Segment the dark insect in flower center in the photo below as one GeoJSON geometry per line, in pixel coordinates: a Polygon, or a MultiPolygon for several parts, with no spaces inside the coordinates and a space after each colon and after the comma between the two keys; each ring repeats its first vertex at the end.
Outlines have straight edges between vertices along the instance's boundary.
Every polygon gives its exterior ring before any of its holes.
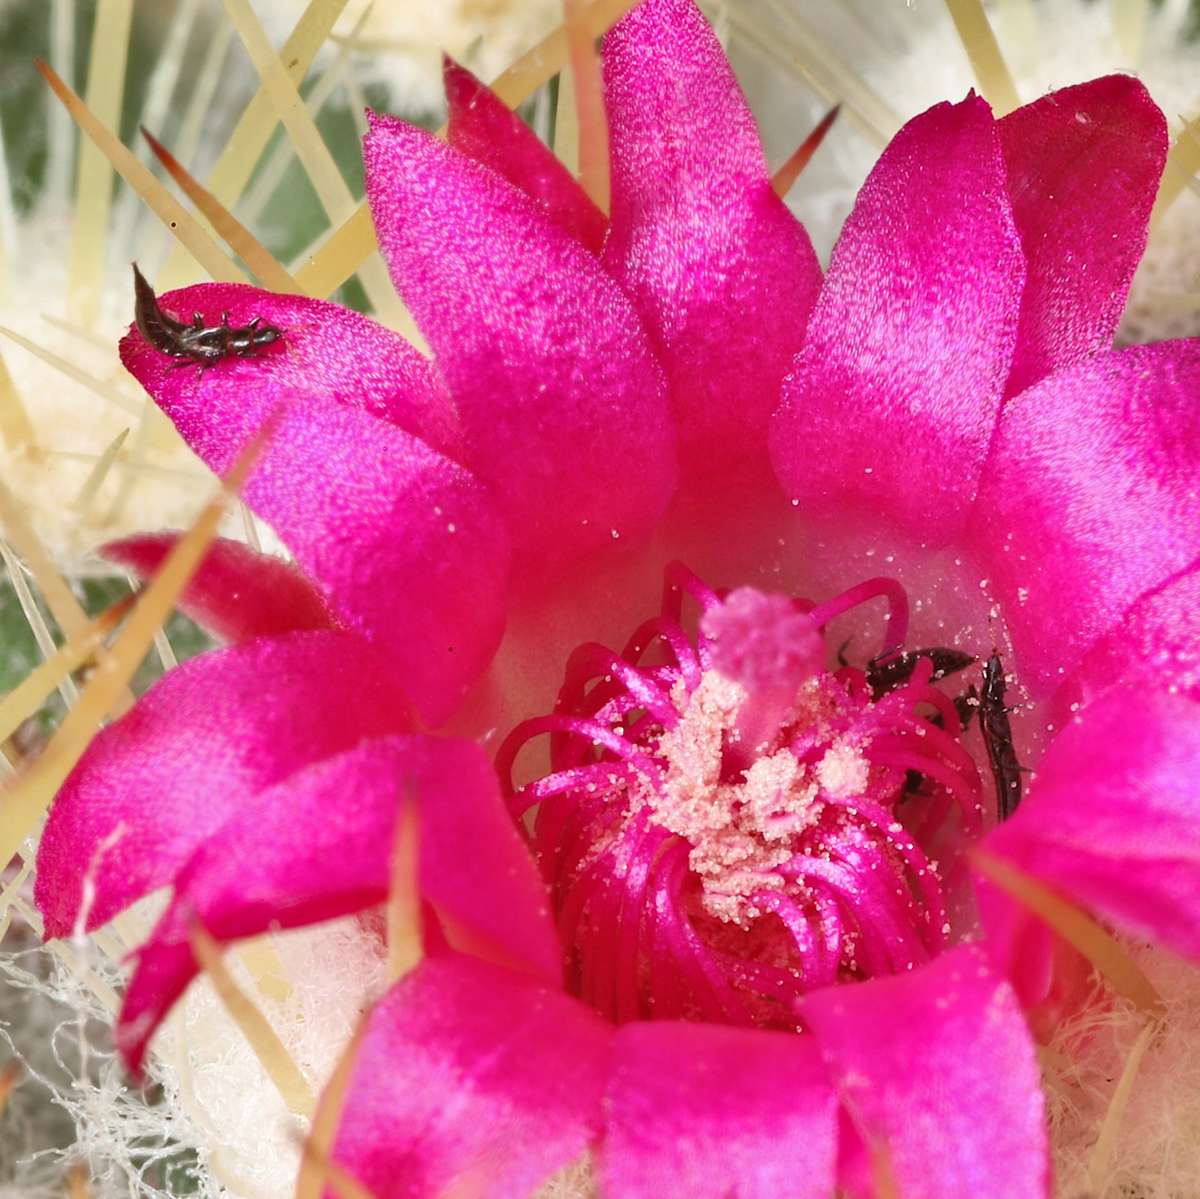
{"type": "Polygon", "coordinates": [[[1021,800],[1023,789],[1021,775],[1024,770],[1016,755],[1008,707],[1005,702],[1007,683],[1001,659],[994,650],[983,667],[983,688],[981,696],[972,685],[967,694],[978,702],[981,733],[996,787],[999,820],[1006,820],[1014,814],[1021,800]]]}
{"type": "Polygon", "coordinates": [[[153,290],[138,268],[133,264],[135,291],[135,322],[143,337],[162,353],[185,360],[179,366],[198,365],[202,371],[224,359],[234,357],[256,357],[259,349],[280,341],[284,331],[255,317],[246,326],[230,327],[228,313],[223,313],[220,325],[206,326],[200,313],[194,313],[191,325],[180,322],[163,310],[153,290]]]}
{"type": "Polygon", "coordinates": [[[873,578],[822,604],[744,589],[719,594],[678,563],[668,568],[661,612],[638,628],[620,654],[590,642],[572,653],[554,712],[519,724],[500,747],[496,762],[516,817],[530,820],[532,845],[551,892],[573,990],[611,1019],[686,1018],[794,1029],[801,1026],[795,1001],[812,988],[905,971],[941,951],[950,931],[941,877],[931,853],[945,838],[976,837],[982,829],[983,785],[951,699],[932,680],[965,668],[974,658],[946,646],[901,653],[907,630],[907,597],[894,579],[873,578]],[[883,653],[865,667],[827,664],[822,630],[834,618],[878,596],[890,603],[883,653]],[[520,787],[511,779],[518,756],[532,740],[549,735],[549,771],[520,787]],[[684,598],[699,608],[698,632],[684,631],[684,598]],[[905,794],[911,771],[921,776],[921,794],[905,794]]]}
{"type": "Polygon", "coordinates": [[[867,680],[875,699],[908,681],[922,657],[927,659],[933,664],[932,682],[963,670],[977,660],[974,656],[957,649],[945,647],[931,647],[905,653],[897,652],[877,656],[868,663],[866,671],[867,680]]]}

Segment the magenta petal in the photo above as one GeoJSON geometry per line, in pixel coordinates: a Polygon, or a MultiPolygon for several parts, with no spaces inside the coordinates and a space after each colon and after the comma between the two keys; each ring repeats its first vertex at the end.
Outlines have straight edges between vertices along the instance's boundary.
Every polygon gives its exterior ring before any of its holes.
{"type": "Polygon", "coordinates": [[[523,837],[514,824],[489,760],[472,741],[429,742],[406,771],[419,804],[421,889],[424,896],[433,904],[452,944],[510,968],[533,973],[556,985],[562,978],[563,954],[551,914],[546,889],[523,837]]]}
{"type": "Polygon", "coordinates": [[[612,221],[603,259],[657,340],[667,372],[678,423],[682,466],[692,481],[710,483],[741,466],[764,464],[767,421],[778,401],[780,384],[799,348],[822,274],[807,234],[772,190],[754,119],[717,40],[692,0],[645,0],[611,30],[604,42],[604,70],[612,155],[612,221]]]}
{"type": "Polygon", "coordinates": [[[806,509],[836,516],[847,502],[892,520],[923,541],[946,542],[959,531],[975,493],[992,434],[1014,346],[1025,265],[1004,188],[1004,171],[995,124],[987,104],[973,95],[958,105],[941,104],[909,122],[895,137],[868,178],[833,253],[830,270],[810,322],[806,343],[785,386],[784,403],[772,421],[770,450],[784,490],[806,509]]]}
{"type": "Polygon", "coordinates": [[[468,70],[447,57],[444,61],[444,77],[449,110],[448,141],[455,149],[495,171],[528,195],[538,207],[592,253],[599,253],[607,231],[608,220],[559,160],[514,112],[468,70]]]}
{"type": "Polygon", "coordinates": [[[454,955],[428,960],[392,988],[374,1011],[356,1059],[333,1157],[379,1199],[432,1199],[449,1194],[486,1195],[490,1199],[525,1199],[548,1175],[582,1155],[601,1130],[601,1101],[608,1072],[611,1028],[581,1003],[489,964],[454,955]]]}
{"type": "Polygon", "coordinates": [[[367,188],[380,241],[395,283],[432,346],[459,408],[466,440],[465,460],[493,487],[527,569],[551,575],[582,553],[640,538],[648,533],[672,493],[676,475],[674,437],[660,369],[629,302],[590,254],[507,181],[413,126],[375,115],[365,145],[367,188]]]}
{"type": "Polygon", "coordinates": [[[736,1196],[740,1199],[826,1199],[833,1191],[837,1153],[837,1101],[813,1039],[788,1033],[662,1021],[627,1024],[617,1031],[613,1045],[614,1069],[606,1100],[608,1118],[603,1153],[604,1194],[612,1199],[666,1199],[671,1196],[736,1196]]]}
{"type": "Polygon", "coordinates": [[[859,984],[828,987],[803,1000],[802,1014],[815,1033],[850,1110],[864,1136],[885,1151],[899,1193],[907,1199],[1035,1199],[1048,1193],[1048,1150],[1039,1072],[1034,1047],[1012,988],[993,973],[979,948],[960,946],[911,972],[859,984]]]}
{"type": "Polygon", "coordinates": [[[200,846],[176,879],[172,902],[137,955],[137,967],[128,986],[117,1030],[116,1041],[132,1071],[138,1071],[150,1036],[198,971],[189,944],[192,922],[202,924],[219,943],[252,936],[274,927],[292,928],[327,920],[377,904],[386,898],[395,820],[404,792],[404,771],[410,768],[407,739],[379,739],[300,769],[244,804],[200,846]]]}
{"type": "Polygon", "coordinates": [[[1193,566],[1141,597],[1118,624],[1087,651],[1074,675],[1055,693],[1051,712],[1058,724],[1070,719],[1073,712],[1120,682],[1168,688],[1200,701],[1200,566],[1193,566]]]}
{"type": "MultiPolygon", "coordinates": [[[[202,283],[162,294],[160,302],[165,311],[188,323],[197,312],[205,325],[219,326],[225,313],[231,326],[244,326],[256,317],[282,330],[282,339],[250,358],[228,358],[199,372],[199,367],[158,353],[133,332],[121,344],[122,361],[158,401],[159,393],[148,380],[160,378],[163,368],[176,368],[170,392],[202,397],[212,422],[224,422],[246,403],[246,392],[253,391],[256,411],[267,412],[288,400],[317,395],[388,421],[450,456],[457,456],[461,435],[454,407],[432,364],[399,335],[355,311],[324,301],[229,283],[202,283]]],[[[196,424],[203,416],[197,397],[197,414],[188,424],[196,424]]],[[[203,441],[206,430],[200,427],[194,436],[203,441]]],[[[180,428],[191,445],[192,437],[187,428],[180,428]]]]}
{"type": "Polygon", "coordinates": [[[507,959],[556,981],[561,956],[543,888],[530,856],[508,816],[489,762],[474,743],[417,736],[373,740],[299,771],[255,796],[196,851],[175,881],[173,901],[138,956],[138,968],[128,988],[117,1040],[135,1071],[154,1029],[197,971],[188,943],[191,922],[198,921],[220,942],[256,935],[273,927],[296,927],[331,919],[382,902],[388,895],[397,811],[409,794],[418,805],[420,890],[442,916],[493,945],[507,959]]]}
{"type": "MultiPolygon", "coordinates": [[[[181,431],[187,443],[218,473],[224,474],[257,433],[269,425],[271,433],[242,491],[249,505],[272,525],[340,622],[365,634],[388,654],[425,720],[436,724],[453,711],[465,689],[489,662],[501,635],[507,594],[508,535],[487,491],[472,474],[402,428],[326,393],[329,383],[317,370],[295,377],[283,392],[265,384],[270,363],[238,360],[217,365],[201,376],[194,368],[174,369],[175,363],[132,332],[122,342],[122,360],[181,431]]],[[[342,369],[362,371],[366,381],[389,364],[351,358],[342,369]]],[[[207,304],[223,287],[186,289],[193,302],[207,304]]],[[[286,340],[280,358],[293,353],[286,340]]]]}
{"type": "MultiPolygon", "coordinates": [[[[209,632],[226,641],[233,642],[303,630],[327,628],[334,624],[325,603],[309,581],[292,564],[229,539],[219,538],[213,542],[181,598],[179,608],[209,632]]],[[[145,580],[153,576],[182,534],[173,532],[134,535],[105,545],[100,550],[101,555],[145,580]]]]}
{"type": "Polygon", "coordinates": [[[1009,114],[998,125],[1013,212],[1026,256],[1029,272],[1022,300],[1018,338],[1007,393],[1012,396],[1051,372],[1111,346],[1135,269],[1146,244],[1150,213],[1167,153],[1167,129],[1163,115],[1140,82],[1126,75],[1113,75],[1052,93],[1009,114]]]}
{"type": "Polygon", "coordinates": [[[122,718],[99,733],[65,783],[54,803],[39,847],[35,895],[49,937],[65,936],[81,917],[87,929],[98,927],[131,903],[172,880],[193,851],[258,792],[308,764],[352,746],[365,737],[386,735],[412,727],[411,708],[368,644],[350,633],[313,631],[248,642],[194,658],[168,673],[122,718]],[[84,878],[94,883],[94,897],[82,912],[84,878]]]}
{"type": "Polygon", "coordinates": [[[1200,704],[1180,696],[1133,687],[1114,689],[1084,710],[1053,742],[1039,763],[1037,776],[1017,815],[991,833],[984,846],[1049,882],[1085,906],[1136,935],[1162,943],[1193,958],[1200,958],[1200,717],[1200,704]]]}
{"type": "Polygon", "coordinates": [[[1069,673],[1092,642],[1115,626],[1138,597],[1194,562],[1200,542],[1200,404],[1200,342],[1179,340],[1102,354],[1052,375],[1009,403],[1002,416],[973,519],[973,531],[1014,639],[1025,677],[1043,693],[1069,673]]]}
{"type": "Polygon", "coordinates": [[[985,948],[995,967],[1013,987],[1023,1010],[1028,1011],[1047,997],[1053,982],[1055,944],[1053,934],[1047,925],[1024,904],[982,875],[975,874],[973,888],[981,925],[986,932],[985,948]]]}

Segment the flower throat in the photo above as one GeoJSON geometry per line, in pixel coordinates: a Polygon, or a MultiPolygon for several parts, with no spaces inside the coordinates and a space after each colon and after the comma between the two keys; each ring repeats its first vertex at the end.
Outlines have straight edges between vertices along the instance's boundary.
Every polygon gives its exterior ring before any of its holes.
{"type": "Polygon", "coordinates": [[[582,644],[570,656],[554,713],[520,723],[501,746],[497,766],[518,820],[536,807],[531,840],[554,904],[573,989],[611,1019],[684,1018],[796,1028],[794,1001],[811,988],[910,969],[942,948],[949,930],[938,864],[923,851],[957,807],[967,836],[981,831],[981,784],[974,760],[960,742],[961,712],[932,682],[973,662],[970,655],[944,648],[902,653],[909,618],[905,592],[894,579],[873,578],[820,605],[745,588],[718,594],[678,563],[667,568],[661,613],[640,625],[619,655],[596,643],[582,644]],[[827,670],[823,628],[837,616],[880,596],[890,605],[882,652],[863,668],[844,662],[827,670]],[[514,760],[529,740],[548,734],[551,772],[519,788],[511,783],[514,760]],[[689,637],[682,620],[685,597],[699,605],[698,633],[689,637]]]}

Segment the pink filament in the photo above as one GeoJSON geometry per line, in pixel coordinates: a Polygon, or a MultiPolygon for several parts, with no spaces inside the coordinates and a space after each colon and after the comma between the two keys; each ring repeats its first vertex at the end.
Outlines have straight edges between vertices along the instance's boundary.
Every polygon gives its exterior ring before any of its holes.
{"type": "Polygon", "coordinates": [[[674,656],[681,675],[689,691],[699,685],[701,674],[700,660],[681,627],[664,615],[645,622],[635,631],[620,656],[635,666],[655,639],[661,639],[666,643],[674,656]]]}
{"type": "Polygon", "coordinates": [[[662,615],[671,621],[679,622],[681,618],[683,597],[685,593],[696,600],[704,613],[721,604],[720,597],[682,563],[672,561],[664,570],[664,589],[662,605],[662,615]]]}
{"type": "Polygon", "coordinates": [[[678,715],[670,700],[669,694],[656,684],[651,677],[601,645],[589,643],[575,649],[568,662],[564,690],[582,695],[583,684],[599,676],[612,687],[621,686],[637,704],[658,718],[665,727],[673,727],[678,721],[678,715]]]}
{"type": "Polygon", "coordinates": [[[890,610],[883,651],[883,655],[902,647],[907,637],[908,615],[907,595],[898,581],[885,577],[877,577],[856,585],[835,598],[813,608],[809,614],[815,624],[822,627],[838,616],[876,597],[883,596],[887,598],[890,610]]]}

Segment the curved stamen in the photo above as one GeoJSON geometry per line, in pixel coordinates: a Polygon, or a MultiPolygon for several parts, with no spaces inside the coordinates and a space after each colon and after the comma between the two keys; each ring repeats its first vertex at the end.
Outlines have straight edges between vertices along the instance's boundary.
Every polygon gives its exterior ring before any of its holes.
{"type": "Polygon", "coordinates": [[[598,677],[619,685],[643,707],[653,713],[668,728],[678,722],[678,715],[667,693],[654,684],[646,672],[639,670],[603,646],[595,643],[587,643],[576,648],[569,657],[566,670],[566,680],[562,694],[578,693],[581,697],[586,683],[598,677]]]}
{"type": "MultiPolygon", "coordinates": [[[[631,897],[631,888],[636,889],[638,880],[648,874],[648,868],[643,872],[639,868],[645,853],[647,840],[654,841],[665,835],[661,830],[651,830],[647,837],[648,814],[643,809],[622,831],[610,852],[597,862],[603,876],[595,885],[588,905],[589,927],[581,947],[583,976],[591,990],[587,996],[596,1007],[615,1019],[623,1006],[621,995],[621,961],[619,952],[623,913],[631,899],[640,904],[640,895],[631,897]]],[[[636,1015],[636,997],[632,1017],[636,1015]]]]}
{"type": "Polygon", "coordinates": [[[654,861],[664,845],[672,839],[672,835],[653,826],[645,832],[631,855],[617,924],[616,1017],[618,1022],[635,1019],[640,1015],[639,982],[640,945],[643,935],[643,915],[654,861]]]}
{"type": "Polygon", "coordinates": [[[871,691],[866,672],[859,668],[851,666],[841,668],[835,672],[833,677],[840,683],[844,685],[852,698],[863,702],[870,698],[871,691]]]}
{"type": "Polygon", "coordinates": [[[866,955],[865,969],[872,975],[883,974],[906,967],[912,959],[913,939],[891,897],[876,884],[870,873],[857,870],[848,861],[805,857],[796,857],[780,869],[787,876],[809,882],[818,882],[835,894],[841,907],[852,914],[858,927],[858,946],[866,955]]]}
{"type": "Polygon", "coordinates": [[[700,941],[689,921],[682,917],[681,892],[687,864],[686,855],[681,854],[669,865],[664,890],[671,901],[658,909],[668,929],[670,936],[679,938],[717,1003],[725,1019],[737,1023],[749,1022],[747,1009],[716,964],[711,953],[700,941]]]}
{"type": "Polygon", "coordinates": [[[922,933],[925,922],[898,863],[889,861],[888,854],[858,825],[846,825],[829,844],[830,861],[844,865],[850,872],[861,894],[859,908],[874,907],[874,923],[886,926],[888,950],[894,969],[906,968],[927,958],[927,942],[922,933]]]}
{"type": "Polygon", "coordinates": [[[816,987],[830,980],[836,975],[836,962],[831,964],[826,960],[825,945],[818,936],[807,914],[787,895],[781,891],[765,890],[752,893],[750,898],[755,905],[776,915],[792,937],[802,964],[802,977],[805,987],[816,987]]]}
{"type": "Polygon", "coordinates": [[[516,791],[510,802],[510,811],[518,818],[524,815],[530,807],[554,796],[573,793],[590,788],[594,790],[601,787],[614,791],[627,784],[633,773],[622,764],[603,762],[584,766],[568,768],[535,780],[516,791]]]}
{"type": "Polygon", "coordinates": [[[693,649],[682,628],[675,622],[664,616],[658,616],[644,622],[631,637],[622,651],[621,657],[635,666],[656,638],[665,642],[673,655],[689,692],[694,690],[700,684],[701,672],[700,659],[693,649]]]}
{"type": "Polygon", "coordinates": [[[572,805],[553,800],[538,812],[535,830],[535,845],[538,856],[548,877],[556,904],[560,903],[597,856],[597,846],[608,846],[619,830],[621,815],[601,799],[592,803],[572,805]]]}
{"type": "Polygon", "coordinates": [[[882,596],[887,598],[890,611],[882,656],[899,649],[907,639],[908,613],[907,594],[897,580],[881,576],[860,583],[835,598],[813,608],[809,615],[818,627],[823,627],[836,617],[872,599],[882,596]]]}
{"type": "Polygon", "coordinates": [[[679,561],[673,561],[664,569],[664,586],[661,613],[666,619],[679,623],[682,613],[682,603],[684,594],[690,595],[705,613],[720,605],[721,599],[717,593],[679,561]]]}
{"type": "Polygon", "coordinates": [[[944,761],[960,772],[973,788],[978,785],[978,770],[973,758],[952,734],[920,717],[906,715],[897,718],[891,722],[890,735],[916,747],[919,752],[944,761]]]}
{"type": "Polygon", "coordinates": [[[884,837],[887,843],[901,858],[908,868],[920,891],[925,911],[925,921],[931,935],[935,937],[938,945],[942,943],[946,918],[945,902],[940,881],[925,855],[905,828],[880,806],[862,798],[851,799],[826,797],[826,807],[841,810],[849,817],[866,823],[884,837]]]}
{"type": "Polygon", "coordinates": [[[498,751],[495,764],[498,775],[511,786],[512,770],[517,756],[527,743],[542,734],[557,732],[569,733],[595,748],[602,748],[633,765],[648,778],[656,778],[661,772],[661,767],[655,759],[619,734],[595,721],[558,714],[551,714],[524,721],[515,727],[498,751]]]}
{"type": "Polygon", "coordinates": [[[687,862],[688,846],[681,841],[663,853],[654,867],[651,888],[651,936],[655,946],[651,956],[651,968],[654,981],[652,994],[658,1016],[683,1016],[694,1013],[702,1018],[719,1021],[736,1011],[736,1005],[725,1002],[710,978],[706,975],[683,931],[684,922],[678,916],[678,890],[687,862]]]}
{"type": "Polygon", "coordinates": [[[940,825],[952,807],[957,807],[962,815],[965,829],[974,835],[982,831],[983,806],[981,783],[977,769],[972,759],[945,762],[931,751],[950,748],[938,745],[931,734],[940,730],[931,729],[921,736],[922,730],[902,729],[893,735],[880,737],[867,748],[866,757],[874,764],[897,772],[910,771],[933,780],[947,796],[947,803],[935,805],[942,812],[939,819],[924,826],[926,831],[917,834],[922,841],[929,830],[940,825]]]}
{"type": "Polygon", "coordinates": [[[908,748],[908,743],[892,737],[884,737],[873,743],[866,749],[866,755],[872,763],[904,770],[914,770],[931,778],[952,793],[957,801],[968,828],[976,830],[981,818],[981,804],[978,791],[955,769],[927,755],[908,748]]]}
{"type": "Polygon", "coordinates": [[[956,729],[960,723],[957,709],[952,701],[946,694],[929,684],[921,686],[911,684],[904,689],[907,695],[911,696],[913,703],[924,703],[936,708],[942,722],[942,727],[948,729],[956,729]]]}

